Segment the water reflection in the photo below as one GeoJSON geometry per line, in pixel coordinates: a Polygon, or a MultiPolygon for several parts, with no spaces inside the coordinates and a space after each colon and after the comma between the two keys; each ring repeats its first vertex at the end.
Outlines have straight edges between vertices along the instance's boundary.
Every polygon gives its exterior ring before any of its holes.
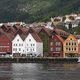
{"type": "Polygon", "coordinates": [[[68,63],[62,64],[45,63],[38,63],[40,64],[36,63],[11,63],[13,64],[9,63],[5,63],[7,64],[4,63],[2,64],[0,64],[0,80],[80,80],[80,64],[75,63],[69,64],[68,63]]]}

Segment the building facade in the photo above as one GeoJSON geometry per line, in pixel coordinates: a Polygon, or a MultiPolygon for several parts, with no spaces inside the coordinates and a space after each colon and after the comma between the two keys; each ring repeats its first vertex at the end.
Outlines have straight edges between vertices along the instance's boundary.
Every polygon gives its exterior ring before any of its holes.
{"type": "Polygon", "coordinates": [[[39,32],[38,34],[41,39],[43,42],[43,55],[44,57],[48,56],[49,46],[48,44],[49,42],[50,31],[52,30],[46,28],[42,28],[39,32]]]}
{"type": "Polygon", "coordinates": [[[21,55],[25,53],[24,48],[24,42],[22,38],[21,38],[19,34],[17,34],[12,41],[12,55],[15,56],[13,55],[18,56],[19,53],[21,55]]]}
{"type": "Polygon", "coordinates": [[[78,41],[74,35],[70,34],[66,40],[64,42],[63,47],[64,53],[64,57],[77,57],[78,53],[78,41]]]}
{"type": "Polygon", "coordinates": [[[34,29],[30,28],[27,33],[27,36],[24,41],[25,45],[25,50],[26,56],[35,56],[33,57],[43,56],[43,43],[39,36],[38,35],[35,31],[34,29]]]}
{"type": "Polygon", "coordinates": [[[8,36],[6,34],[2,33],[0,33],[0,55],[4,55],[11,54],[12,50],[12,43],[8,36]]]}
{"type": "Polygon", "coordinates": [[[54,32],[53,32],[49,40],[49,55],[52,57],[63,57],[63,39],[58,35],[54,32]]]}

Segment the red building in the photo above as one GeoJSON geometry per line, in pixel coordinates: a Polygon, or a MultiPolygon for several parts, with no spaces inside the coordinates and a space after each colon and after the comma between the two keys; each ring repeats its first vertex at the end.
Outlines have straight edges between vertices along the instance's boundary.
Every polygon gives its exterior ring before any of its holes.
{"type": "Polygon", "coordinates": [[[12,43],[10,39],[6,34],[2,33],[0,35],[0,55],[4,55],[9,54],[12,52],[12,43]]]}
{"type": "Polygon", "coordinates": [[[63,57],[63,39],[58,35],[57,35],[55,31],[53,31],[49,39],[49,55],[52,57],[63,57]]]}

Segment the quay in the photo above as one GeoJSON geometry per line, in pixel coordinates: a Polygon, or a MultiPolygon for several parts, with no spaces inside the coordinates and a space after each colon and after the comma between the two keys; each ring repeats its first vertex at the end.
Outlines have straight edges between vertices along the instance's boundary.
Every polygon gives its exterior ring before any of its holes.
{"type": "Polygon", "coordinates": [[[78,58],[77,57],[71,58],[58,58],[54,57],[56,58],[52,57],[36,57],[38,58],[33,57],[29,58],[31,57],[28,58],[24,57],[15,57],[13,58],[0,58],[0,63],[45,63],[49,62],[56,63],[71,63],[76,62],[77,64],[78,58]]]}

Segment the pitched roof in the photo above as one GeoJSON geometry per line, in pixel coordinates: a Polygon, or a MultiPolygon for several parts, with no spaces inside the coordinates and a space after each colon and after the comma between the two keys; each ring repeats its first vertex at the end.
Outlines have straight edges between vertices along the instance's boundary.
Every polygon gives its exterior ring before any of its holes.
{"type": "Polygon", "coordinates": [[[6,25],[2,25],[1,28],[2,30],[6,32],[8,28],[7,27],[6,25]]]}
{"type": "Polygon", "coordinates": [[[42,40],[41,39],[35,31],[34,28],[29,28],[27,33],[26,36],[27,37],[29,33],[30,33],[37,42],[42,42],[42,40]]]}
{"type": "Polygon", "coordinates": [[[42,30],[43,31],[49,36],[51,35],[51,29],[45,28],[44,27],[42,28],[39,30],[38,31],[39,34],[42,30]]]}
{"type": "Polygon", "coordinates": [[[80,39],[80,35],[76,35],[74,36],[78,39],[80,39]]]}
{"type": "Polygon", "coordinates": [[[18,33],[19,35],[22,39],[23,40],[25,39],[24,35],[25,37],[23,30],[22,29],[18,29],[16,33],[15,34],[13,40],[18,33]]]}
{"type": "Polygon", "coordinates": [[[68,33],[65,31],[61,29],[56,28],[52,30],[51,33],[54,31],[57,33],[55,34],[61,35],[59,36],[63,37],[67,38],[69,34],[70,33],[68,33]]]}
{"type": "Polygon", "coordinates": [[[3,33],[2,34],[1,32],[0,37],[3,35],[5,35],[11,42],[13,37],[13,36],[9,34],[3,33]]]}
{"type": "Polygon", "coordinates": [[[77,39],[75,36],[75,35],[70,34],[67,38],[66,40],[68,40],[71,35],[76,41],[77,39]]]}
{"type": "Polygon", "coordinates": [[[58,35],[56,35],[61,42],[63,43],[64,42],[63,38],[58,35]]]}

